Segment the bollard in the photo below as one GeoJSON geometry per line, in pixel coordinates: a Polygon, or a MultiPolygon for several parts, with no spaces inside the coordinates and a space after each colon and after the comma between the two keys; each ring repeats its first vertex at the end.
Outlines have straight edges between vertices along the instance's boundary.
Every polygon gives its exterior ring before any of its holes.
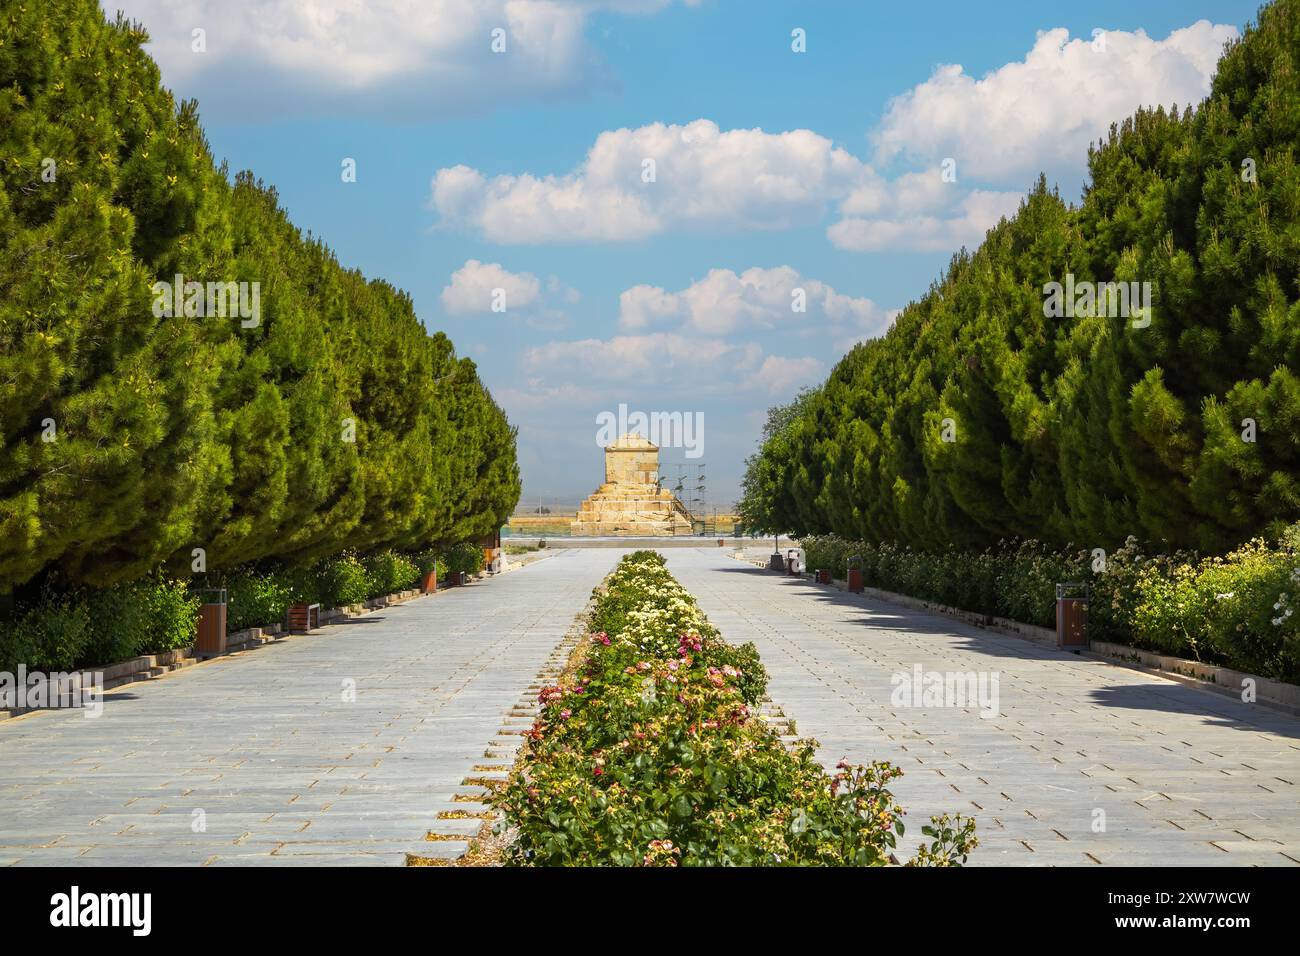
{"type": "Polygon", "coordinates": [[[861,593],[863,590],[863,580],[861,567],[862,561],[861,556],[850,556],[846,563],[847,590],[854,593],[861,593]],[[855,561],[857,562],[857,567],[852,566],[855,561]]]}
{"type": "Polygon", "coordinates": [[[1088,588],[1085,582],[1066,582],[1056,584],[1056,595],[1057,646],[1061,649],[1087,649],[1089,643],[1087,635],[1088,603],[1088,588]]]}
{"type": "Polygon", "coordinates": [[[217,656],[225,653],[227,648],[227,590],[223,588],[200,588],[200,593],[211,596],[211,600],[206,600],[200,605],[198,627],[194,649],[197,656],[217,656]]]}

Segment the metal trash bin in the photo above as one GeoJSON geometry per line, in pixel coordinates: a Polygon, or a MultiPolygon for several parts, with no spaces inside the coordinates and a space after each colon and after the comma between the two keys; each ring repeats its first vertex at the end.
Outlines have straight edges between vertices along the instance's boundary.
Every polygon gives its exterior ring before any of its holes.
{"type": "Polygon", "coordinates": [[[861,593],[863,588],[862,558],[858,556],[852,556],[847,559],[846,564],[847,591],[857,593],[861,593]],[[853,562],[857,562],[856,568],[853,562]]]}
{"type": "Polygon", "coordinates": [[[1088,587],[1086,582],[1063,582],[1056,585],[1056,601],[1057,647],[1063,649],[1086,649],[1089,643],[1087,634],[1088,612],[1088,587]]]}
{"type": "Polygon", "coordinates": [[[784,571],[785,565],[783,556],[778,552],[772,554],[769,561],[768,569],[778,571],[784,571]]]}
{"type": "Polygon", "coordinates": [[[216,656],[226,653],[227,641],[228,594],[226,588],[202,588],[199,592],[206,596],[200,607],[197,635],[194,647],[195,654],[199,656],[216,656]]]}

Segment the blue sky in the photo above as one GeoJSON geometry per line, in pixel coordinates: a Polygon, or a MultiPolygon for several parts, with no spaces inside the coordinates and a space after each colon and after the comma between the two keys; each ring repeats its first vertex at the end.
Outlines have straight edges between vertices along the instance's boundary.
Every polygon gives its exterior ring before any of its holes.
{"type": "MultiPolygon", "coordinates": [[[[549,3],[452,0],[228,0],[222,3],[111,2],[148,26],[165,82],[181,96],[196,97],[214,154],[274,185],[294,222],[326,239],[343,263],[410,290],[425,325],[448,332],[519,426],[525,500],[578,500],[601,480],[595,415],[618,408],[703,414],[710,502],[730,505],[767,407],[819,382],[853,341],[883,331],[896,310],[923,293],[962,243],[973,244],[1043,171],[1072,200],[1080,194],[1087,143],[1141,104],[1197,101],[1204,93],[1222,42],[1254,16],[1254,2],[911,4],[713,0],[589,0],[549,3]],[[356,159],[357,182],[342,182],[340,162],[356,159]],[[490,311],[490,290],[505,290],[506,312],[490,311]],[[795,288],[812,302],[803,314],[789,306],[795,288]],[[806,53],[791,50],[794,28],[806,33],[806,53]],[[489,49],[496,26],[504,30],[505,52],[489,49]],[[643,160],[656,161],[656,181],[643,182],[643,160]]],[[[665,449],[666,472],[683,454],[665,449]]]]}

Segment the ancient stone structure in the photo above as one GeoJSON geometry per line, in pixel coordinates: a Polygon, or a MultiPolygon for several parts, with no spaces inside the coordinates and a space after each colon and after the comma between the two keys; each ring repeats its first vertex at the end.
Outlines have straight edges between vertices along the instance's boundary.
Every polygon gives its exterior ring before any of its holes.
{"type": "Polygon", "coordinates": [[[624,435],[605,449],[605,482],[583,502],[571,528],[574,535],[662,536],[693,533],[690,514],[672,492],[658,488],[659,448],[636,433],[624,435]]]}

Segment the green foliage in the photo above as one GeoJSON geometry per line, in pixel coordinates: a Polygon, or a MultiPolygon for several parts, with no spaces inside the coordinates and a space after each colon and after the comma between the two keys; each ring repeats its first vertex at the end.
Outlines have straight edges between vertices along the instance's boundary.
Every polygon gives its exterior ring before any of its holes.
{"type": "MultiPolygon", "coordinates": [[[[193,103],[175,104],[145,50],[145,30],[120,18],[108,23],[95,0],[56,0],[40,4],[6,4],[0,14],[0,592],[30,604],[48,580],[101,587],[145,578],[160,567],[188,575],[192,548],[204,547],[212,574],[254,563],[306,567],[329,555],[443,547],[493,532],[505,522],[519,496],[514,431],[467,359],[458,357],[446,335],[427,333],[406,293],[341,266],[326,245],[291,224],[273,190],[245,171],[232,176],[212,158],[193,103]],[[261,314],[248,327],[236,317],[157,316],[152,285],[179,275],[198,282],[257,282],[261,314]]],[[[77,628],[69,622],[66,636],[45,644],[75,645],[77,628]]],[[[249,599],[273,607],[280,599],[269,594],[249,599]]],[[[355,595],[355,581],[337,585],[355,595]]]]}
{"type": "Polygon", "coordinates": [[[461,572],[472,574],[482,571],[485,565],[485,556],[482,548],[471,542],[463,542],[449,550],[445,556],[446,567],[451,572],[461,572]]]}
{"type": "Polygon", "coordinates": [[[327,607],[336,607],[362,603],[370,597],[372,592],[371,581],[364,564],[352,554],[346,554],[321,562],[315,575],[317,583],[316,601],[327,607]]]}
{"type": "Polygon", "coordinates": [[[1162,550],[1226,551],[1257,534],[1273,535],[1300,516],[1300,179],[1295,151],[1300,125],[1300,0],[1276,0],[1222,55],[1209,97],[1196,108],[1143,110],[1117,125],[1089,157],[1091,180],[1079,206],[1068,206],[1041,176],[1015,216],[993,227],[977,250],[956,255],[941,280],[901,313],[886,336],[854,347],[819,389],[771,413],[760,452],[750,460],[741,509],[750,528],[801,536],[832,532],[878,544],[899,540],[927,552],[982,549],[1004,539],[1038,538],[1057,548],[1071,543],[1104,548],[1132,536],[1162,550]],[[1078,282],[1150,282],[1153,308],[1150,325],[1139,329],[1126,317],[1045,317],[1044,286],[1069,274],[1078,282]],[[1248,418],[1255,423],[1256,441],[1243,440],[1248,418]]]}
{"type": "Polygon", "coordinates": [[[420,570],[413,559],[389,550],[367,557],[363,562],[369,581],[369,597],[376,597],[406,590],[415,586],[419,582],[420,570]]]}
{"type": "Polygon", "coordinates": [[[811,536],[802,541],[810,568],[829,568],[842,579],[849,555],[861,557],[864,585],[933,601],[969,611],[1055,628],[1055,583],[1078,580],[1089,585],[1089,631],[1091,637],[1234,668],[1300,684],[1300,616],[1291,612],[1300,601],[1300,526],[1288,528],[1274,546],[1255,538],[1223,557],[1200,558],[1192,552],[1145,556],[1134,538],[1099,562],[1088,552],[1053,549],[1037,542],[1003,542],[982,551],[952,550],[936,553],[825,536],[811,536]]]}
{"type": "Polygon", "coordinates": [[[231,633],[253,627],[262,627],[284,622],[290,605],[307,597],[302,592],[305,575],[288,573],[279,568],[263,569],[249,566],[235,569],[220,576],[221,585],[227,589],[227,629],[231,633]]]}
{"type": "MultiPolygon", "coordinates": [[[[570,663],[569,678],[540,692],[542,711],[530,734],[522,768],[492,800],[518,834],[507,850],[507,862],[526,865],[885,865],[905,832],[901,809],[886,786],[902,772],[883,761],[859,767],[841,763],[832,777],[817,762],[813,740],[790,750],[750,709],[762,697],[766,678],[753,645],[731,649],[706,619],[693,598],[667,572],[661,555],[643,551],[626,556],[598,591],[590,633],[570,663]]],[[[956,865],[976,846],[973,820],[936,818],[925,832],[932,838],[912,862],[917,865],[956,865]]]]}
{"type": "Polygon", "coordinates": [[[138,655],[157,653],[189,646],[195,639],[199,599],[189,591],[186,582],[155,575],[138,581],[101,590],[85,588],[65,590],[50,588],[16,614],[0,619],[0,670],[14,671],[20,663],[32,670],[64,671],[79,667],[109,664],[138,655]]]}

